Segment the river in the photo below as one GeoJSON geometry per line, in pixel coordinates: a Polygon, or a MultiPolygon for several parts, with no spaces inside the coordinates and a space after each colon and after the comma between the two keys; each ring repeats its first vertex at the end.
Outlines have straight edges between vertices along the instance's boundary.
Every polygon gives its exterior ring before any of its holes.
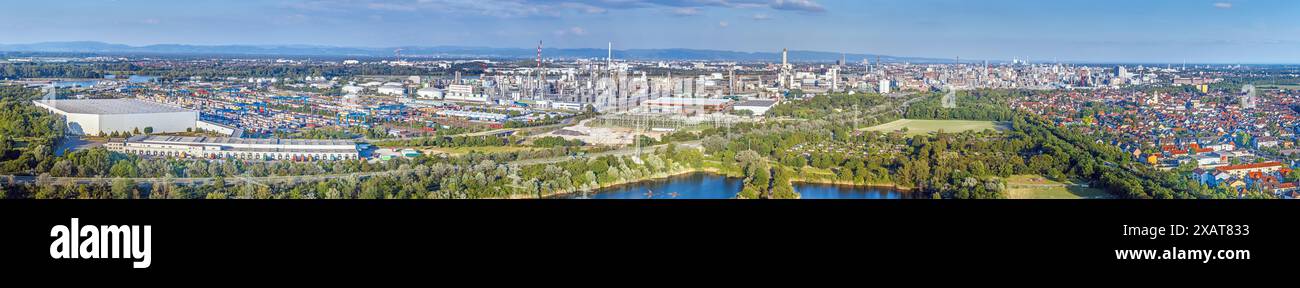
{"type": "MultiPolygon", "coordinates": [[[[709,173],[693,173],[664,179],[650,180],[607,188],[585,193],[580,192],[556,197],[564,199],[734,199],[741,188],[742,180],[709,173]]],[[[870,187],[801,183],[793,183],[794,190],[800,193],[803,199],[901,199],[916,198],[917,194],[885,187],[870,187]]]]}

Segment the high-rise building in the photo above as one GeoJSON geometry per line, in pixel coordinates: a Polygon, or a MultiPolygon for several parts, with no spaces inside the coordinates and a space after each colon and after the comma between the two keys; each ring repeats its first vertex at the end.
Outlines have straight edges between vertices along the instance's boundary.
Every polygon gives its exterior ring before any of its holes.
{"type": "Polygon", "coordinates": [[[788,49],[784,48],[783,47],[782,56],[782,65],[783,69],[786,67],[788,67],[788,49]]]}
{"type": "Polygon", "coordinates": [[[788,61],[788,49],[783,48],[782,55],[782,64],[780,70],[778,82],[782,88],[788,88],[792,85],[793,79],[793,73],[791,73],[792,68],[788,61]]]}
{"type": "Polygon", "coordinates": [[[831,90],[839,90],[839,67],[833,67],[828,70],[827,74],[830,79],[831,83],[831,90]]]}

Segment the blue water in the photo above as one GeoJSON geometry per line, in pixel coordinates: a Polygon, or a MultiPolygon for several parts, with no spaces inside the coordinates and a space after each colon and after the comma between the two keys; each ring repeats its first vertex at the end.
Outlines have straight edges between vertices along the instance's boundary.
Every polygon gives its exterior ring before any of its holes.
{"type": "Polygon", "coordinates": [[[851,186],[820,184],[794,183],[793,186],[795,191],[801,194],[801,199],[911,199],[919,197],[918,193],[914,193],[896,190],[888,187],[873,187],[851,186]]]}
{"type": "Polygon", "coordinates": [[[130,75],[128,79],[129,84],[130,83],[145,83],[154,81],[157,77],[151,76],[130,75]]]}
{"type": "Polygon", "coordinates": [[[73,87],[90,88],[98,84],[99,80],[93,80],[89,81],[58,81],[53,83],[53,86],[57,88],[69,88],[73,87]]]}
{"type": "Polygon", "coordinates": [[[686,175],[672,177],[665,179],[650,180],[598,190],[594,192],[569,194],[557,198],[574,199],[588,198],[593,199],[733,199],[741,189],[742,179],[728,178],[706,173],[694,173],[686,175]]]}
{"type": "MultiPolygon", "coordinates": [[[[603,189],[593,192],[571,194],[557,197],[563,199],[734,199],[741,188],[742,180],[708,173],[694,173],[665,179],[646,181],[603,189]]],[[[914,198],[915,194],[896,190],[886,187],[864,187],[799,183],[794,183],[794,189],[801,194],[803,199],[897,199],[914,198]]]]}

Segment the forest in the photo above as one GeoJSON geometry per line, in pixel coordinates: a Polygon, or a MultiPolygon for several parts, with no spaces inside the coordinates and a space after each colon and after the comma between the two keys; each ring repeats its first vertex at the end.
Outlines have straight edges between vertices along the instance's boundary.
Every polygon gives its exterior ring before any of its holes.
{"type": "Polygon", "coordinates": [[[943,108],[941,102],[944,92],[932,93],[923,100],[910,104],[904,118],[913,119],[966,120],[1010,121],[1014,112],[1009,107],[1009,101],[1014,98],[1034,92],[1026,90],[1004,90],[978,89],[980,90],[962,91],[956,92],[957,101],[957,108],[943,108]]]}
{"type": "Polygon", "coordinates": [[[0,85],[0,173],[8,174],[47,169],[52,165],[53,156],[66,126],[60,118],[30,103],[31,100],[39,99],[41,93],[37,90],[14,85],[0,85]]]}
{"type": "Polygon", "coordinates": [[[97,152],[74,156],[67,161],[76,164],[93,164],[84,169],[77,166],[70,172],[57,173],[91,174],[98,173],[124,177],[164,173],[181,173],[189,176],[218,175],[212,183],[201,185],[184,185],[166,182],[141,185],[128,178],[115,178],[111,185],[25,185],[9,186],[5,198],[63,199],[84,198],[217,199],[415,199],[510,198],[546,197],[682,173],[702,166],[700,151],[669,146],[643,155],[639,164],[628,157],[606,156],[574,159],[556,163],[525,166],[510,165],[511,157],[473,153],[456,157],[419,156],[412,159],[398,159],[378,164],[361,161],[338,161],[330,163],[188,161],[193,167],[178,168],[149,160],[121,158],[121,154],[97,152]],[[345,177],[311,181],[295,181],[262,185],[232,184],[226,180],[245,172],[249,177],[272,173],[299,175],[346,173],[367,171],[387,171],[391,172],[368,177],[345,177]],[[182,171],[158,171],[177,168],[182,171]]]}
{"type": "Polygon", "coordinates": [[[818,119],[837,112],[858,108],[864,109],[887,103],[887,99],[879,94],[865,93],[859,94],[826,94],[814,96],[805,100],[789,101],[771,108],[766,114],[771,116],[780,117],[788,117],[808,119],[818,119]]]}

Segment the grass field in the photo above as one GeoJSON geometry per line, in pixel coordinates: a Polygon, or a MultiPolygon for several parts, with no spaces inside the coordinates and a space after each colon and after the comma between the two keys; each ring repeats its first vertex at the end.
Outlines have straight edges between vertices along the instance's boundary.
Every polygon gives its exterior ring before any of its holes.
{"type": "Polygon", "coordinates": [[[1109,198],[1110,195],[1099,189],[1079,186],[1073,183],[1064,183],[1053,181],[1037,175],[1014,175],[1006,179],[1008,188],[1007,198],[1012,199],[1088,199],[1109,198]]]}
{"type": "Polygon", "coordinates": [[[906,133],[908,136],[917,135],[922,135],[940,131],[955,133],[965,131],[980,131],[988,129],[1004,130],[1008,128],[1006,123],[990,121],[948,120],[925,120],[902,119],[863,129],[869,131],[891,132],[907,129],[906,133]]]}

